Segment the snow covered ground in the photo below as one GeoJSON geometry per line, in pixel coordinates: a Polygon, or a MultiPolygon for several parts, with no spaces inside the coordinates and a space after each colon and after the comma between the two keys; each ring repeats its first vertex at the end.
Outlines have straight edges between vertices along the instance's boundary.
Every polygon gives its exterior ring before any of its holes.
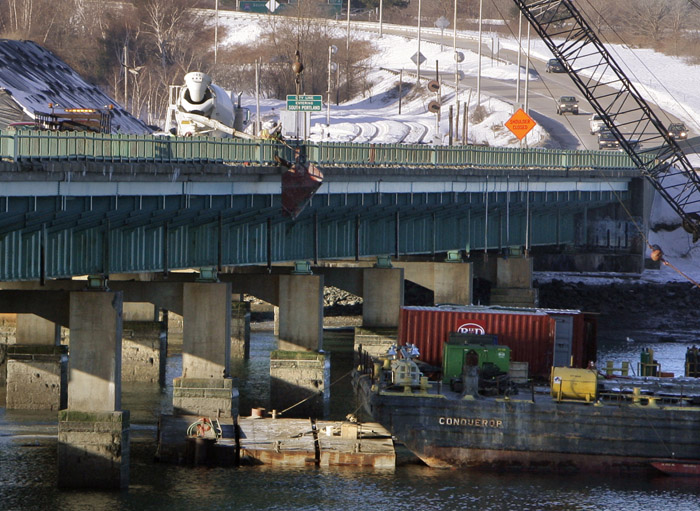
{"type": "MultiPolygon", "coordinates": [[[[387,143],[445,143],[449,121],[443,120],[436,135],[436,116],[427,110],[427,104],[432,98],[428,95],[405,100],[399,116],[395,87],[398,81],[397,74],[382,69],[415,69],[410,59],[417,50],[415,39],[385,34],[380,39],[377,33],[353,29],[352,35],[370,40],[377,52],[367,63],[372,69],[368,78],[373,85],[370,92],[338,106],[331,105],[330,124],[326,123],[326,110],[312,114],[310,139],[318,141],[341,141],[387,143]]],[[[687,124],[693,137],[700,134],[700,92],[696,86],[700,81],[700,66],[689,65],[679,58],[669,57],[648,49],[635,49],[621,45],[608,45],[608,50],[644,96],[687,124]]],[[[490,114],[482,123],[469,125],[469,143],[518,147],[519,141],[503,125],[513,113],[513,105],[492,96],[484,88],[481,103],[486,105],[490,114]]],[[[661,246],[668,261],[679,270],[700,281],[700,249],[681,228],[671,231],[649,232],[649,242],[661,246]]],[[[254,17],[228,13],[220,21],[220,25],[229,28],[223,45],[247,43],[259,37],[261,29],[254,17]]],[[[516,82],[518,70],[517,66],[482,57],[482,77],[516,82]]],[[[444,62],[446,67],[440,71],[454,72],[452,47],[422,41],[420,50],[428,62],[444,62]]],[[[666,265],[659,270],[645,271],[641,279],[661,282],[686,279],[679,272],[666,265]]],[[[261,119],[264,123],[278,120],[278,112],[284,108],[284,101],[264,98],[261,102],[261,119]]],[[[463,50],[465,57],[459,68],[467,78],[477,76],[478,60],[476,53],[463,50]]],[[[655,200],[652,222],[673,220],[676,214],[660,200],[655,200]]],[[[533,39],[530,46],[532,58],[545,61],[552,57],[544,42],[533,39]]],[[[517,50],[517,40],[488,34],[484,39],[489,44],[495,43],[498,48],[517,50]]],[[[538,124],[526,137],[529,147],[541,145],[549,136],[538,124]]],[[[453,88],[443,87],[443,111],[456,103],[457,98],[453,88]]],[[[459,99],[463,102],[470,98],[470,110],[476,106],[476,98],[462,89],[459,99]]],[[[256,112],[255,99],[243,96],[244,105],[256,112]]],[[[688,155],[692,163],[700,168],[700,155],[688,155]]],[[[458,31],[459,36],[476,38],[476,32],[458,31]]],[[[611,279],[588,278],[578,275],[576,279],[600,282],[611,279]]],[[[529,79],[547,79],[532,74],[529,79]]],[[[344,28],[338,28],[340,34],[345,34],[344,28]]]]}

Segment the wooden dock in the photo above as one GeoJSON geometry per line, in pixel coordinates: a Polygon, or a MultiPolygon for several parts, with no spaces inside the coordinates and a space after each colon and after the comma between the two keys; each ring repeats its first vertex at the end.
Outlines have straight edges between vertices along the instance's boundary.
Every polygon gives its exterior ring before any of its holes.
{"type": "Polygon", "coordinates": [[[262,464],[284,466],[345,466],[368,467],[378,469],[394,469],[396,461],[395,449],[390,433],[378,423],[353,423],[346,421],[312,421],[305,419],[241,418],[235,423],[230,419],[221,422],[221,436],[216,439],[187,436],[187,429],[200,418],[196,416],[162,416],[159,422],[157,458],[163,462],[226,466],[262,464]]]}

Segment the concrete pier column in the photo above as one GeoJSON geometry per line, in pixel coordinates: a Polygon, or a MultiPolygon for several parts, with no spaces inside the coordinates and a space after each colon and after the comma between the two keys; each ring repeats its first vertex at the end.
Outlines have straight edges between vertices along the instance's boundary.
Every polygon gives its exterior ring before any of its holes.
{"type": "Polygon", "coordinates": [[[465,305],[471,304],[473,299],[473,271],[471,263],[459,262],[412,262],[398,261],[392,263],[395,267],[404,269],[404,279],[434,291],[434,304],[447,303],[465,305]]]}
{"type": "Polygon", "coordinates": [[[158,310],[153,304],[145,302],[130,302],[124,303],[123,316],[122,361],[122,382],[143,382],[164,384],[167,349],[167,324],[158,320],[158,310]]]}
{"type": "Polygon", "coordinates": [[[324,279],[323,275],[304,274],[294,274],[279,276],[279,349],[270,354],[270,406],[280,412],[292,407],[284,416],[289,417],[323,417],[327,415],[330,401],[330,354],[320,352],[323,340],[323,297],[324,279]]]}
{"type": "Polygon", "coordinates": [[[279,348],[283,350],[301,351],[306,350],[316,351],[322,349],[323,323],[323,295],[324,279],[322,275],[280,275],[279,280],[279,348]]]}
{"type": "Polygon", "coordinates": [[[275,350],[270,355],[270,406],[279,412],[284,411],[283,417],[295,417],[299,418],[314,417],[318,418],[327,417],[330,407],[330,353],[275,350]]]}
{"type": "Polygon", "coordinates": [[[374,328],[383,327],[398,328],[399,322],[400,308],[403,304],[404,294],[404,268],[364,268],[363,273],[363,327],[370,327],[374,328]]]}
{"type": "Polygon", "coordinates": [[[30,344],[47,346],[60,344],[60,327],[55,323],[34,314],[17,314],[16,339],[16,343],[26,345],[30,344]]]}
{"type": "Polygon", "coordinates": [[[173,402],[174,413],[182,415],[198,415],[214,417],[232,417],[237,414],[238,402],[238,393],[229,374],[231,337],[231,285],[227,283],[213,283],[197,282],[184,284],[183,293],[183,338],[182,377],[174,379],[173,402]]]}
{"type": "Polygon", "coordinates": [[[7,347],[6,378],[7,389],[6,396],[6,405],[7,409],[48,410],[58,410],[67,406],[67,347],[59,346],[60,334],[60,326],[33,314],[18,314],[15,333],[16,343],[7,347]]]}
{"type": "Polygon", "coordinates": [[[490,305],[497,305],[519,307],[536,307],[538,304],[538,299],[537,290],[532,287],[533,262],[531,258],[522,256],[513,256],[509,257],[498,257],[496,269],[496,287],[491,289],[490,305]]]}
{"type": "Polygon", "coordinates": [[[472,286],[473,278],[472,265],[468,263],[452,263],[445,262],[441,263],[433,263],[434,295],[434,300],[435,304],[448,303],[463,305],[470,305],[472,302],[472,286]]]}
{"type": "Polygon", "coordinates": [[[231,329],[231,360],[247,360],[250,356],[250,337],[251,331],[250,327],[251,315],[250,302],[233,300],[232,304],[231,329]]]}
{"type": "Polygon", "coordinates": [[[70,292],[71,357],[68,396],[68,409],[59,412],[58,440],[58,483],[60,487],[115,489],[128,487],[129,478],[129,411],[121,411],[121,376],[122,292],[92,291],[70,292]]]}

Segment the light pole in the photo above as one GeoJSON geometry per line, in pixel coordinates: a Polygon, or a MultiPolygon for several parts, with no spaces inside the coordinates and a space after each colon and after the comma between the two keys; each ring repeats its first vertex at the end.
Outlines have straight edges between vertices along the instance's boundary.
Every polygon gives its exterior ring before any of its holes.
{"type": "Polygon", "coordinates": [[[219,16],[218,0],[215,0],[215,34],[214,39],[215,37],[214,46],[214,62],[216,65],[217,61],[218,39],[219,16]]]}
{"type": "Polygon", "coordinates": [[[522,13],[521,11],[519,17],[518,40],[517,68],[516,89],[516,105],[519,105],[520,101],[521,62],[522,44],[522,13]]]}
{"type": "Polygon", "coordinates": [[[456,101],[457,109],[459,109],[459,76],[458,72],[459,64],[456,45],[457,35],[457,0],[454,1],[453,26],[453,49],[455,61],[455,87],[456,101]]]}
{"type": "Polygon", "coordinates": [[[482,16],[483,0],[479,0],[479,18],[478,41],[478,61],[477,84],[477,106],[480,106],[481,75],[481,68],[482,46],[482,16]]]}
{"type": "Polygon", "coordinates": [[[346,45],[346,50],[347,51],[349,56],[349,50],[350,28],[350,0],[347,0],[347,24],[346,45]]]}
{"type": "Polygon", "coordinates": [[[380,0],[379,9],[379,38],[383,37],[383,0],[380,0]]]}
{"type": "Polygon", "coordinates": [[[420,84],[420,76],[421,54],[420,50],[421,44],[421,0],[419,0],[418,5],[418,11],[417,34],[417,47],[418,45],[417,54],[417,59],[416,57],[417,65],[417,84],[420,84]]]}
{"type": "Polygon", "coordinates": [[[529,99],[528,95],[529,89],[529,77],[530,55],[530,25],[528,22],[527,39],[527,50],[525,60],[526,58],[526,66],[525,89],[525,101],[524,99],[525,112],[528,112],[529,108],[529,99]]]}
{"type": "Polygon", "coordinates": [[[330,45],[328,53],[328,67],[327,90],[327,125],[330,126],[330,122],[331,86],[331,73],[333,66],[332,55],[336,53],[338,49],[336,45],[330,45]]]}

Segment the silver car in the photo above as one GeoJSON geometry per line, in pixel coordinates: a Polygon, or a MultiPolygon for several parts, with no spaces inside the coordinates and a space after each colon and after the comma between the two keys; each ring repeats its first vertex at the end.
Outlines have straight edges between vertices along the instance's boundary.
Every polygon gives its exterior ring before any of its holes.
{"type": "Polygon", "coordinates": [[[602,129],[605,128],[605,124],[603,120],[602,116],[598,115],[599,114],[595,114],[591,116],[589,121],[590,125],[590,133],[593,135],[597,133],[602,129]]]}

